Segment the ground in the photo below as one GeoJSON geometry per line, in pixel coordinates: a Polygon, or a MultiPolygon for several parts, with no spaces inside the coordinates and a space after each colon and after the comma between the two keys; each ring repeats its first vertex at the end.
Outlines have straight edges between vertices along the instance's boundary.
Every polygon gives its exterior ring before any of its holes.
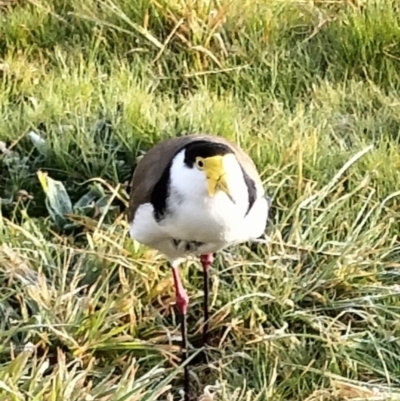
{"type": "MultiPolygon", "coordinates": [[[[0,400],[139,401],[179,399],[182,382],[179,347],[179,327],[175,311],[171,272],[162,256],[130,240],[126,218],[129,177],[140,156],[161,139],[190,132],[209,132],[229,138],[240,144],[254,159],[273,205],[266,234],[269,244],[246,244],[218,253],[212,273],[211,345],[206,366],[196,355],[191,367],[194,400],[213,401],[286,401],[379,400],[400,399],[400,274],[399,138],[400,108],[400,18],[398,1],[359,1],[175,0],[19,0],[1,2],[0,12],[0,154],[0,400]]],[[[192,356],[200,351],[203,297],[200,264],[194,260],[182,266],[182,276],[189,295],[189,336],[192,356]]]]}

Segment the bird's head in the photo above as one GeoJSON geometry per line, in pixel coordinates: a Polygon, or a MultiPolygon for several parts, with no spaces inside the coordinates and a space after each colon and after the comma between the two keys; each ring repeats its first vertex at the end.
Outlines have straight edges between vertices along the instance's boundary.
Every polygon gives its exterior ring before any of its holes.
{"type": "Polygon", "coordinates": [[[228,176],[230,172],[230,168],[233,164],[237,165],[236,157],[231,149],[224,144],[207,141],[196,141],[186,146],[184,156],[184,166],[199,172],[204,175],[209,197],[214,197],[216,193],[220,190],[224,192],[231,198],[228,182],[228,176]]]}

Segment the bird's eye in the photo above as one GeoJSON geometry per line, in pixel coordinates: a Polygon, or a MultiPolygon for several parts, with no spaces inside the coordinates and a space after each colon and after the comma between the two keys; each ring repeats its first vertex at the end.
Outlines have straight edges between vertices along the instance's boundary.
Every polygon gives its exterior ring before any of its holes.
{"type": "Polygon", "coordinates": [[[204,165],[203,161],[199,160],[197,163],[197,166],[200,168],[202,168],[204,165]]]}

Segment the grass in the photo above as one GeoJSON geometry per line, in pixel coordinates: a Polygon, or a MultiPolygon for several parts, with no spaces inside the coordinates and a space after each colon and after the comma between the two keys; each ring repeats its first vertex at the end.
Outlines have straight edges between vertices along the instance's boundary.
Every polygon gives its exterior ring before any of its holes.
{"type": "MultiPolygon", "coordinates": [[[[195,362],[191,369],[197,400],[258,401],[396,400],[400,399],[400,291],[399,280],[400,182],[399,109],[400,18],[398,1],[299,1],[223,0],[215,1],[113,0],[28,0],[2,3],[0,14],[0,142],[0,339],[0,400],[141,401],[178,399],[182,381],[179,347],[179,328],[175,314],[172,277],[163,257],[129,239],[124,212],[128,199],[127,184],[138,157],[159,140],[190,131],[207,131],[236,140],[254,158],[273,203],[268,229],[269,245],[247,244],[219,253],[212,276],[211,343],[208,366],[195,362]],[[73,216],[58,215],[40,184],[37,173],[50,186],[59,181],[67,191],[73,216]],[[28,136],[32,130],[46,141],[42,144],[28,136]]],[[[198,264],[189,261],[181,270],[190,298],[189,330],[192,355],[198,352],[202,326],[202,282],[198,264]]]]}

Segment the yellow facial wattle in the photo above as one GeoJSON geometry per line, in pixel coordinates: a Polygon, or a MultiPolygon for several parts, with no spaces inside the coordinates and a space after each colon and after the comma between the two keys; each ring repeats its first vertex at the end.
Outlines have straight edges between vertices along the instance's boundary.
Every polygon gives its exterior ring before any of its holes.
{"type": "Polygon", "coordinates": [[[228,185],[226,179],[226,173],[223,162],[223,156],[218,155],[206,158],[197,158],[196,163],[199,169],[203,170],[206,175],[207,183],[207,188],[209,196],[212,197],[216,194],[217,190],[221,190],[225,192],[229,197],[230,195],[228,185]]]}

